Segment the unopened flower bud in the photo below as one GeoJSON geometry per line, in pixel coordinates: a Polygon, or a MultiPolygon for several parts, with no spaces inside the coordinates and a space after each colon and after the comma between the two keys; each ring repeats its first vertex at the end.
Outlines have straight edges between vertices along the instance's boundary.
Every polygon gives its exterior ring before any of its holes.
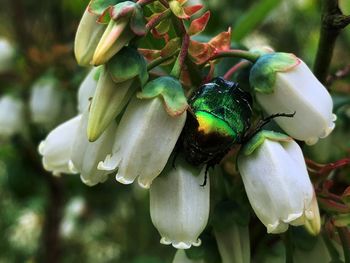
{"type": "Polygon", "coordinates": [[[74,47],[74,51],[76,59],[79,65],[84,66],[89,66],[96,48],[102,36],[106,26],[97,22],[98,16],[89,12],[87,7],[82,17],[77,30],[75,38],[74,47]]]}

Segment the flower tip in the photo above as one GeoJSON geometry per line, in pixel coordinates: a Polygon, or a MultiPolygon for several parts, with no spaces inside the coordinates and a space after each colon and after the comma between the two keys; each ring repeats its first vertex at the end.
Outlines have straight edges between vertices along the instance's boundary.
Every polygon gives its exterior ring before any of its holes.
{"type": "Polygon", "coordinates": [[[152,183],[152,181],[148,181],[148,180],[146,181],[141,179],[143,178],[139,177],[138,178],[138,182],[139,186],[145,189],[149,189],[152,183]]]}
{"type": "Polygon", "coordinates": [[[38,147],[38,151],[40,155],[44,155],[45,146],[46,142],[44,139],[43,141],[41,141],[38,147]]]}
{"type": "Polygon", "coordinates": [[[97,169],[100,170],[109,171],[113,171],[117,169],[119,163],[119,159],[116,155],[108,154],[105,158],[105,160],[98,163],[97,169]]]}
{"type": "Polygon", "coordinates": [[[90,123],[89,121],[87,131],[87,135],[89,142],[94,142],[100,137],[103,132],[103,130],[100,130],[95,126],[90,125],[91,121],[90,123]]]}
{"type": "Polygon", "coordinates": [[[68,168],[71,173],[75,174],[79,173],[78,169],[77,169],[71,159],[70,161],[69,159],[68,164],[68,168]]]}
{"type": "Polygon", "coordinates": [[[277,221],[278,222],[272,223],[274,224],[269,224],[265,227],[267,227],[267,233],[270,234],[279,234],[284,232],[288,230],[289,225],[285,223],[277,221]]]}
{"type": "Polygon", "coordinates": [[[126,184],[131,184],[135,181],[133,179],[131,180],[126,179],[123,175],[119,175],[117,172],[115,179],[116,177],[116,179],[119,183],[126,184]]]}
{"type": "Polygon", "coordinates": [[[182,241],[178,242],[177,241],[173,241],[165,237],[162,237],[160,241],[161,244],[168,245],[172,245],[174,248],[179,249],[188,249],[192,247],[190,246],[194,246],[197,247],[201,245],[201,239],[198,238],[196,241],[192,242],[193,241],[186,242],[182,241]]]}

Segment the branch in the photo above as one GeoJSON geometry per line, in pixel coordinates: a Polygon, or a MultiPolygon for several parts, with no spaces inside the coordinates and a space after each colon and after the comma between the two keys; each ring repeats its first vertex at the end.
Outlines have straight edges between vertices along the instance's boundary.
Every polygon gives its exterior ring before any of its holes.
{"type": "Polygon", "coordinates": [[[317,52],[314,67],[314,71],[315,75],[321,83],[326,83],[327,76],[329,69],[331,61],[336,40],[338,36],[342,29],[346,27],[350,22],[350,16],[344,15],[339,7],[338,0],[323,0],[323,4],[321,20],[320,38],[317,52]]]}

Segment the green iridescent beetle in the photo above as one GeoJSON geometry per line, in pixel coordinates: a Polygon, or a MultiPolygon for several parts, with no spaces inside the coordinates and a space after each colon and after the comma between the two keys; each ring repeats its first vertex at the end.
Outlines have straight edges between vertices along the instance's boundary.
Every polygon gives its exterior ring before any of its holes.
{"type": "Polygon", "coordinates": [[[180,139],[182,151],[187,162],[193,165],[207,164],[207,167],[213,166],[219,162],[234,145],[243,143],[244,137],[251,125],[252,111],[252,98],[250,94],[239,88],[237,83],[225,80],[219,77],[200,87],[193,96],[189,100],[190,111],[183,131],[180,139]]]}

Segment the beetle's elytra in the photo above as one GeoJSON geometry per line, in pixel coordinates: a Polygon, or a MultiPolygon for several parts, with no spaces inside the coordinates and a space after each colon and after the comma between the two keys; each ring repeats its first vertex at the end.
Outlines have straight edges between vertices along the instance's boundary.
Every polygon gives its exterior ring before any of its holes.
{"type": "Polygon", "coordinates": [[[225,80],[219,77],[200,87],[189,100],[190,111],[183,131],[181,137],[181,144],[186,160],[193,165],[207,164],[211,167],[220,161],[233,145],[241,143],[244,136],[251,124],[252,110],[252,99],[250,94],[240,89],[237,83],[225,80]]]}

